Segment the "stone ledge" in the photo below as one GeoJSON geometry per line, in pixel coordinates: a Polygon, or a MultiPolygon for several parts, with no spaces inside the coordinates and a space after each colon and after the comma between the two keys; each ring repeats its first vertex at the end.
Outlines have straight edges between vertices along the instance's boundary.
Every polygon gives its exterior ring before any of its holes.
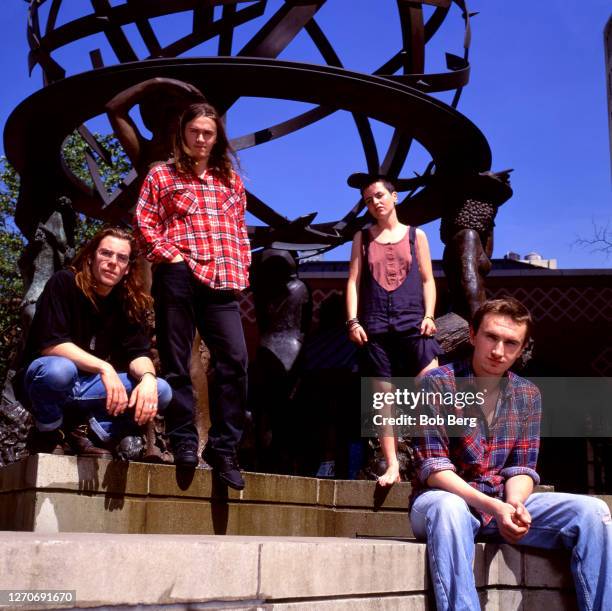
{"type": "Polygon", "coordinates": [[[95,494],[140,496],[179,497],[206,499],[220,498],[264,503],[272,501],[276,503],[318,505],[322,507],[381,508],[405,511],[412,487],[405,482],[383,490],[372,481],[323,480],[314,478],[245,472],[246,489],[240,492],[224,487],[216,486],[209,469],[197,468],[191,476],[178,477],[175,466],[168,465],[152,465],[136,462],[128,463],[99,459],[39,454],[25,458],[19,462],[0,468],[0,493],[37,489],[47,489],[95,494]]]}
{"type": "Polygon", "coordinates": [[[178,472],[173,466],[115,462],[109,460],[40,454],[0,469],[0,529],[45,532],[95,532],[315,536],[351,536],[360,535],[410,537],[412,533],[406,511],[411,490],[410,484],[405,483],[382,489],[371,481],[342,481],[253,473],[245,473],[246,488],[239,493],[217,483],[210,470],[198,469],[190,473],[178,472]]]}
{"type": "Polygon", "coordinates": [[[115,462],[109,460],[40,454],[0,469],[0,529],[45,532],[96,532],[316,536],[392,535],[405,537],[412,535],[406,513],[410,489],[408,484],[395,485],[392,489],[381,489],[373,482],[350,482],[254,473],[245,473],[246,489],[240,492],[229,489],[215,481],[210,470],[200,469],[190,472],[178,472],[173,466],[115,462]]]}
{"type": "MultiPolygon", "coordinates": [[[[0,532],[0,589],[76,589],[78,607],[133,605],[156,606],[207,603],[213,608],[221,608],[223,601],[236,603],[237,607],[286,610],[297,609],[425,609],[428,595],[425,545],[414,542],[338,538],[201,536],[68,533],[49,535],[30,533],[0,532]]],[[[485,609],[533,609],[531,602],[545,608],[574,609],[570,592],[569,556],[523,549],[505,545],[479,544],[474,568],[485,609]],[[534,556],[539,568],[535,572],[529,565],[534,556]]]]}

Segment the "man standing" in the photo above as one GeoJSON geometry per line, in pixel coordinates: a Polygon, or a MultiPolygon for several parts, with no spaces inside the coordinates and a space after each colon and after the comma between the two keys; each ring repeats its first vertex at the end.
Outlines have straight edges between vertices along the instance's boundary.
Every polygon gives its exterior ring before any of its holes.
{"type": "Polygon", "coordinates": [[[175,142],[173,162],[158,165],[151,169],[143,184],[137,207],[135,222],[143,249],[155,265],[152,292],[155,300],[156,330],[163,373],[173,389],[173,399],[166,416],[166,426],[177,466],[195,468],[198,464],[198,433],[194,422],[195,406],[189,368],[196,327],[211,352],[211,383],[209,387],[211,426],[203,456],[223,482],[234,489],[242,489],[244,484],[237,461],[236,452],[244,429],[247,383],[247,353],[237,298],[238,292],[247,287],[251,254],[245,221],[246,199],[243,183],[231,163],[232,152],[220,116],[212,106],[199,102],[188,107],[180,119],[175,142]]]}
{"type": "Polygon", "coordinates": [[[36,426],[31,447],[33,452],[63,453],[66,441],[79,456],[110,457],[111,453],[100,445],[106,445],[151,420],[166,407],[171,398],[171,389],[165,381],[157,378],[150,356],[150,345],[145,323],[150,298],[143,292],[141,276],[133,268],[132,236],[120,229],[108,228],[101,231],[79,252],[70,269],[59,271],[49,279],[39,299],[27,341],[22,372],[22,398],[33,414],[36,426]]]}
{"type": "Polygon", "coordinates": [[[485,302],[473,317],[470,339],[475,349],[471,361],[443,366],[428,373],[423,380],[427,392],[453,393],[468,388],[480,394],[482,404],[463,408],[462,416],[477,416],[476,426],[451,429],[448,416],[460,412],[454,407],[431,405],[431,416],[440,416],[445,425],[427,428],[422,437],[414,440],[417,477],[411,502],[410,520],[416,537],[427,542],[429,562],[438,611],[480,609],[472,568],[475,537],[548,549],[563,548],[572,550],[571,564],[580,610],[612,609],[612,523],[608,507],[600,499],[564,493],[532,493],[534,484],[540,483],[535,469],[538,455],[541,408],[540,393],[532,383],[508,371],[523,351],[532,327],[531,315],[518,301],[508,298],[485,302]]]}

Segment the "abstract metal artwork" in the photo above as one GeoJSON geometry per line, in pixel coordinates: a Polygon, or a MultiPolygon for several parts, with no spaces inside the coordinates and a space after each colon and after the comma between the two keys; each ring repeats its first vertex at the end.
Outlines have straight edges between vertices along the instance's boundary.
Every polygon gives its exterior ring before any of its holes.
{"type": "MultiPolygon", "coordinates": [[[[123,92],[153,78],[172,79],[200,91],[225,114],[239,98],[254,97],[300,101],[316,105],[312,109],[267,128],[235,138],[232,145],[239,151],[276,139],[306,127],[339,110],[351,112],[362,144],[368,172],[397,178],[415,141],[427,150],[432,160],[420,176],[399,182],[399,188],[408,192],[399,206],[400,220],[417,225],[442,217],[448,210],[447,186],[460,178],[490,170],[491,156],[488,142],[476,126],[456,110],[464,86],[469,82],[470,14],[464,0],[396,0],[402,39],[395,54],[371,74],[346,70],[316,15],[330,0],[290,0],[271,2],[264,0],[92,0],[75,5],[61,0],[31,0],[28,12],[29,68],[41,67],[45,86],[22,102],[7,121],[4,137],[6,155],[21,176],[21,188],[15,221],[27,238],[57,207],[58,198],[67,197],[76,211],[114,223],[129,223],[133,192],[143,171],[135,167],[113,194],[106,191],[100,176],[99,162],[109,156],[84,123],[106,112],[106,105],[123,92]],[[446,54],[446,73],[425,73],[425,49],[451,11],[464,22],[463,57],[446,54]],[[77,129],[90,147],[86,157],[92,185],[84,183],[71,172],[62,158],[62,142],[77,129]],[[321,55],[321,64],[289,62],[277,58],[300,33],[306,33],[321,55]],[[190,18],[191,30],[181,38],[162,43],[163,20],[180,13],[190,18]],[[74,66],[62,65],[61,51],[69,47],[88,50],[91,69],[75,74],[74,66]],[[379,157],[371,122],[372,118],[395,128],[385,155],[379,157]],[[257,25],[257,31],[242,48],[235,48],[234,31],[248,22],[257,25]],[[199,56],[199,46],[217,38],[217,56],[199,56]],[[443,103],[430,94],[445,91],[455,92],[450,104],[443,103]],[[40,123],[47,127],[43,142],[34,133],[40,123]],[[64,11],[71,19],[58,22],[64,11]]],[[[272,202],[264,202],[254,193],[248,193],[248,209],[262,224],[248,228],[253,248],[270,247],[304,251],[325,251],[346,242],[367,220],[362,201],[348,202],[344,217],[327,223],[314,223],[316,212],[292,219],[272,202]]]]}

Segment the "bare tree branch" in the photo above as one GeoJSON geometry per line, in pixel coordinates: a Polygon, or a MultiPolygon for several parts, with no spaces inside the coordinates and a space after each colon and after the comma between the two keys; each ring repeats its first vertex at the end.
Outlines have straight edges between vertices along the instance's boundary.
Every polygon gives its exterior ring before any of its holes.
{"type": "Polygon", "coordinates": [[[608,258],[612,253],[612,229],[609,222],[604,225],[600,225],[592,221],[593,228],[592,237],[588,238],[578,237],[573,243],[580,247],[588,249],[592,253],[604,253],[608,258]]]}

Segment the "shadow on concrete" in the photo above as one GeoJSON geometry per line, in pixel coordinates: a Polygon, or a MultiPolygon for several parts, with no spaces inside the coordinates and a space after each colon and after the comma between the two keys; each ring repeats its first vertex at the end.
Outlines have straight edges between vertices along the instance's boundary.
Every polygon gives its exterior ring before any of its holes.
{"type": "Polygon", "coordinates": [[[192,467],[186,467],[176,466],[176,480],[177,484],[181,490],[187,490],[191,485],[195,476],[196,468],[192,467]]]}
{"type": "Polygon", "coordinates": [[[110,511],[123,509],[125,501],[124,494],[125,494],[129,463],[115,460],[110,462],[105,472],[102,484],[102,488],[106,489],[105,500],[105,509],[110,511]]]}
{"type": "Polygon", "coordinates": [[[387,486],[383,487],[379,485],[376,485],[374,490],[373,499],[373,508],[375,512],[380,509],[384,503],[388,495],[391,490],[392,486],[387,486]]]}
{"type": "Polygon", "coordinates": [[[78,487],[79,493],[92,495],[100,490],[100,486],[99,473],[100,467],[98,459],[90,458],[77,457],[78,487]]]}
{"type": "Polygon", "coordinates": [[[229,512],[228,499],[228,486],[213,475],[212,481],[211,518],[214,534],[219,535],[223,535],[227,533],[229,512]]]}

